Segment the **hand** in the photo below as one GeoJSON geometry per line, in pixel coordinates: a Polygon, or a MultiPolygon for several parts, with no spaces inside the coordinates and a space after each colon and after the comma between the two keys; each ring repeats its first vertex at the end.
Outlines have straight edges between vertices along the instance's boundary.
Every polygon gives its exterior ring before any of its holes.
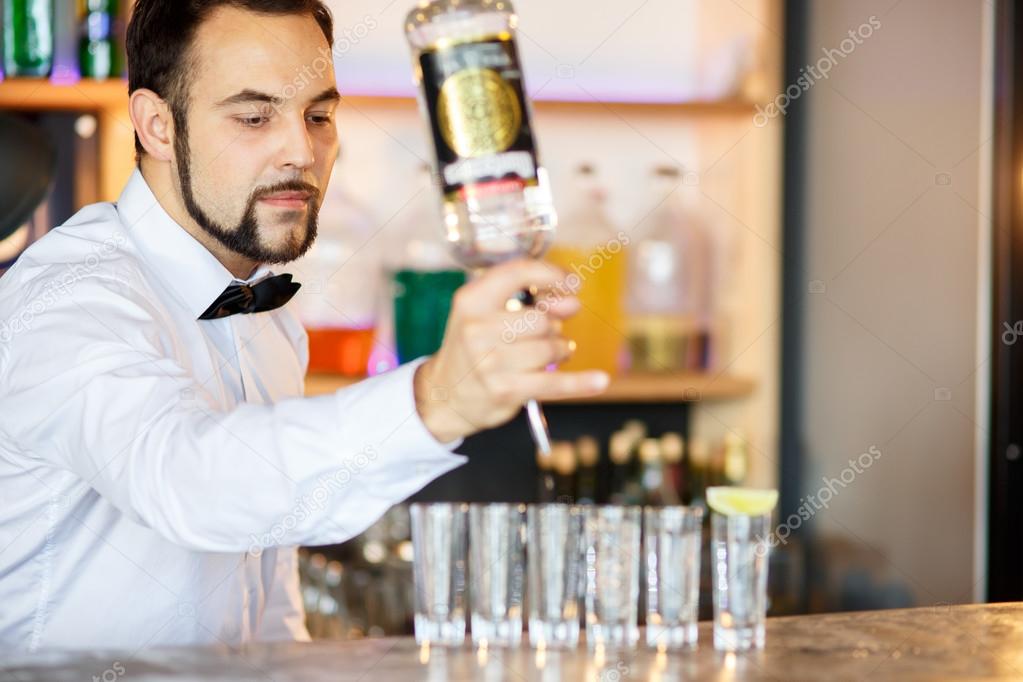
{"type": "Polygon", "coordinates": [[[577,312],[581,304],[565,281],[565,273],[551,264],[534,260],[516,260],[496,266],[456,291],[441,348],[416,371],[414,387],[417,409],[428,430],[441,442],[448,442],[506,422],[514,416],[529,399],[547,400],[596,395],[606,389],[610,378],[603,371],[567,372],[545,371],[546,366],[567,360],[575,344],[561,336],[561,321],[577,312]],[[528,286],[540,291],[533,307],[509,312],[507,302],[528,286]]]}

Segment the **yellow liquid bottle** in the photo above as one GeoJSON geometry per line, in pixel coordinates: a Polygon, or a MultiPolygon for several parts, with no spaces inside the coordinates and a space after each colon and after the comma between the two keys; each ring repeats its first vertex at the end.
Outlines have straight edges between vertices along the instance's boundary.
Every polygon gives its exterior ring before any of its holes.
{"type": "Polygon", "coordinates": [[[631,369],[640,372],[665,372],[685,370],[705,370],[707,363],[706,341],[712,306],[714,254],[710,231],[698,215],[679,198],[682,181],[681,169],[673,166],[663,166],[656,169],[651,193],[657,205],[633,231],[634,240],[630,248],[630,263],[627,306],[631,369]]]}
{"type": "Polygon", "coordinates": [[[564,214],[553,246],[549,249],[546,258],[566,271],[568,281],[578,281],[581,310],[564,324],[564,335],[577,343],[576,352],[560,368],[571,371],[600,369],[612,374],[619,372],[627,339],[627,332],[623,301],[626,279],[627,258],[626,253],[627,236],[617,231],[606,214],[604,207],[604,192],[597,184],[592,166],[583,164],[577,171],[576,191],[573,200],[576,208],[564,214]]]}

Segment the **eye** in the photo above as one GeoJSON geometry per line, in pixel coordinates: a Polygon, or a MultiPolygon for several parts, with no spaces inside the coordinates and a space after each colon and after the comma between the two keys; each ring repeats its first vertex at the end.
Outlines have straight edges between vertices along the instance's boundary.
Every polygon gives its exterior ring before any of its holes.
{"type": "Polygon", "coordinates": [[[252,128],[259,128],[269,121],[269,117],[264,115],[255,114],[235,118],[239,123],[245,127],[252,128]]]}
{"type": "Polygon", "coordinates": [[[307,116],[307,120],[311,123],[318,126],[324,126],[329,125],[332,121],[332,115],[328,113],[312,113],[307,116]]]}

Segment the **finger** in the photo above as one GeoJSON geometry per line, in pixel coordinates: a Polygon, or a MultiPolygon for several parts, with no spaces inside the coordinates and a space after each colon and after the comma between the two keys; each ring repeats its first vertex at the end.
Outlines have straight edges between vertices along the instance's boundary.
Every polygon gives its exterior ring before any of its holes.
{"type": "Polygon", "coordinates": [[[564,338],[555,337],[553,338],[524,340],[509,344],[504,344],[495,351],[494,363],[501,371],[524,372],[539,371],[552,364],[563,362],[569,358],[575,349],[575,342],[564,338]]]}
{"type": "Polygon", "coordinates": [[[559,400],[594,396],[604,392],[609,384],[610,379],[606,372],[596,370],[577,372],[535,372],[508,377],[511,390],[526,400],[530,399],[545,400],[559,400]]]}
{"type": "Polygon", "coordinates": [[[532,308],[537,311],[547,314],[559,319],[565,319],[578,313],[581,308],[581,304],[579,300],[576,296],[559,294],[555,291],[550,291],[539,296],[535,304],[532,308]]]}
{"type": "Polygon", "coordinates": [[[577,298],[572,297],[549,304],[542,301],[535,307],[515,312],[501,314],[498,319],[501,329],[501,339],[507,341],[517,338],[532,338],[559,334],[562,327],[562,321],[575,314],[581,306],[577,298]]]}
{"type": "Polygon", "coordinates": [[[463,312],[470,314],[481,314],[505,309],[505,303],[523,289],[534,286],[541,290],[549,288],[570,295],[576,292],[569,284],[564,273],[560,268],[544,261],[519,259],[492,267],[477,279],[461,288],[456,295],[455,305],[463,312]]]}
{"type": "Polygon", "coordinates": [[[560,335],[562,327],[561,319],[533,310],[527,310],[519,313],[506,313],[499,316],[498,321],[500,332],[500,340],[506,343],[512,343],[521,339],[543,338],[560,335]]]}

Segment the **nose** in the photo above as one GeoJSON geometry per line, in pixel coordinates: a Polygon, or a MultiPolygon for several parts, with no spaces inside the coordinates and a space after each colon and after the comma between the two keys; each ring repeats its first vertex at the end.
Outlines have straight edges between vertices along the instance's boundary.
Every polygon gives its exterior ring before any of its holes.
{"type": "Polygon", "coordinates": [[[292,169],[305,170],[311,167],[314,161],[314,154],[313,141],[306,126],[304,117],[300,115],[296,117],[290,117],[287,123],[283,128],[277,166],[284,170],[292,169]]]}

